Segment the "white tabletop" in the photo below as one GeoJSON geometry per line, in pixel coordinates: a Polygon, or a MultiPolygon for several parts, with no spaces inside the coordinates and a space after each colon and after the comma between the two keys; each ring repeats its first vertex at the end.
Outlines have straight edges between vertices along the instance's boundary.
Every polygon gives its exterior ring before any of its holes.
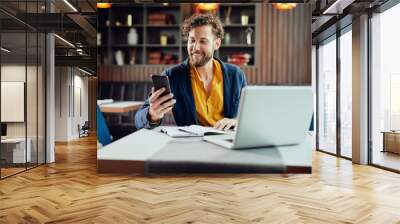
{"type": "MultiPolygon", "coordinates": [[[[143,166],[147,166],[159,163],[174,165],[186,163],[209,164],[217,164],[226,166],[233,165],[250,165],[254,164],[258,165],[276,167],[309,168],[311,171],[312,155],[311,138],[307,137],[303,143],[299,145],[280,147],[273,147],[245,150],[233,150],[225,148],[203,141],[200,137],[177,138],[173,138],[159,132],[160,127],[153,130],[142,129],[108,145],[98,150],[97,156],[99,169],[106,173],[109,165],[118,166],[118,164],[128,164],[127,161],[136,162],[140,162],[140,171],[146,170],[143,166]]],[[[127,173],[135,173],[134,170],[127,170],[127,173]]],[[[122,171],[123,167],[117,170],[122,171]]]]}
{"type": "Polygon", "coordinates": [[[101,111],[107,113],[123,113],[137,110],[142,106],[144,102],[142,101],[116,101],[118,102],[107,103],[103,103],[99,105],[101,111]]]}
{"type": "MultiPolygon", "coordinates": [[[[24,142],[25,140],[25,138],[11,138],[8,137],[4,139],[2,137],[1,142],[2,143],[17,143],[24,142]]],[[[30,138],[27,138],[27,141],[30,141],[30,138]]]]}

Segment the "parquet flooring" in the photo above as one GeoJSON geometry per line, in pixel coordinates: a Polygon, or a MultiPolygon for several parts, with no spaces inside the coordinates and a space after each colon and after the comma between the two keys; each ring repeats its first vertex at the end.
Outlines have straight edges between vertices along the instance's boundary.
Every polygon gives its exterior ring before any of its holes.
{"type": "Polygon", "coordinates": [[[400,170],[400,154],[397,154],[389,152],[383,152],[376,150],[373,155],[373,163],[379,165],[393,169],[398,170],[400,170]]]}
{"type": "Polygon", "coordinates": [[[25,167],[21,168],[12,168],[6,167],[8,168],[0,168],[1,169],[1,173],[2,177],[6,177],[14,174],[25,170],[25,167]]]}
{"type": "Polygon", "coordinates": [[[96,142],[94,136],[66,144],[56,144],[56,163],[40,167],[0,181],[0,223],[180,223],[386,223],[400,223],[400,175],[368,166],[352,165],[351,162],[318,152],[314,152],[313,171],[312,175],[208,175],[152,176],[148,177],[123,175],[96,174],[96,142]]]}

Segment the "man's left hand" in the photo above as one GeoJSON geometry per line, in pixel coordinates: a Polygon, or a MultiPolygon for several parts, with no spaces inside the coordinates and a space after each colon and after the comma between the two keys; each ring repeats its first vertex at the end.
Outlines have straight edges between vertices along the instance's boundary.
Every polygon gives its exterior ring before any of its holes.
{"type": "Polygon", "coordinates": [[[237,122],[237,120],[236,119],[224,118],[220,120],[214,125],[214,128],[221,130],[222,130],[226,131],[233,127],[236,128],[237,122]]]}

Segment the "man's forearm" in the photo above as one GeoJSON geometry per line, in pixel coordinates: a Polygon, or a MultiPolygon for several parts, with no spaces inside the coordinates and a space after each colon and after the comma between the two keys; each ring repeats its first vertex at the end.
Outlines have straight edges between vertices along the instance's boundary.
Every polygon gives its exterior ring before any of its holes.
{"type": "Polygon", "coordinates": [[[145,106],[136,112],[135,119],[135,125],[137,129],[148,128],[146,129],[151,129],[156,127],[160,125],[162,120],[161,118],[159,121],[160,122],[150,122],[148,118],[149,114],[149,107],[147,106],[145,106]]]}

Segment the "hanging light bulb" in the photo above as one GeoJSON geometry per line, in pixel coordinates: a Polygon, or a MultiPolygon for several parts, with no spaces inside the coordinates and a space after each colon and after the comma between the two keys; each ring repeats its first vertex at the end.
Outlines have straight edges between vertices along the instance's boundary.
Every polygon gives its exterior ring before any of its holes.
{"type": "Polygon", "coordinates": [[[195,12],[196,14],[203,13],[210,13],[215,14],[217,13],[218,5],[219,7],[218,3],[195,3],[195,12]]]}
{"type": "Polygon", "coordinates": [[[274,3],[272,4],[275,9],[284,11],[287,10],[291,10],[297,6],[297,4],[295,3],[274,3]]]}
{"type": "Polygon", "coordinates": [[[216,10],[218,7],[218,3],[199,3],[198,2],[197,7],[200,10],[209,11],[216,10]]]}
{"type": "Polygon", "coordinates": [[[112,3],[97,3],[97,8],[106,9],[111,8],[112,7],[112,3]]]}

